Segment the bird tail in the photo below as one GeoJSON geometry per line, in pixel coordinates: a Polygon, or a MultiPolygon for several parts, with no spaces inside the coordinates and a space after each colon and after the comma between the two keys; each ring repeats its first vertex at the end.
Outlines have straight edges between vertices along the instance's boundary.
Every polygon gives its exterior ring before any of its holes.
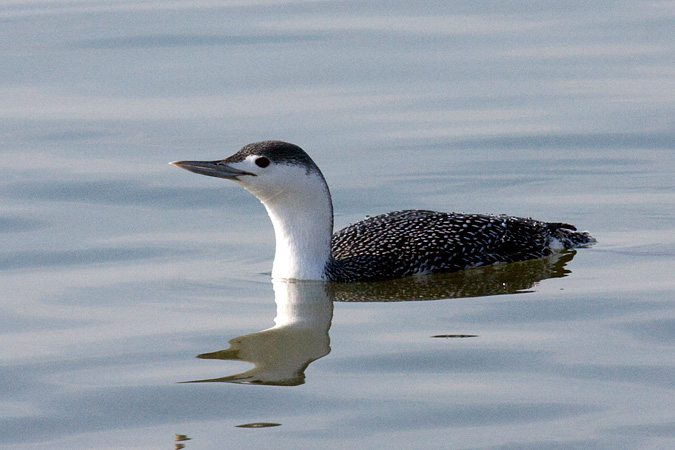
{"type": "Polygon", "coordinates": [[[597,242],[595,238],[590,235],[588,231],[577,231],[574,226],[564,223],[551,223],[548,224],[550,232],[550,246],[554,249],[570,249],[580,247],[584,247],[592,245],[597,242]]]}

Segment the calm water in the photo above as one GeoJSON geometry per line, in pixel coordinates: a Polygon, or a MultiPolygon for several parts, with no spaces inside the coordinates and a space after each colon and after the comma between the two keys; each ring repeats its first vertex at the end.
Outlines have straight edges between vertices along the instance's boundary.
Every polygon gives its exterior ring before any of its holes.
{"type": "Polygon", "coordinates": [[[0,4],[0,199],[0,448],[143,449],[353,448],[506,449],[666,449],[675,446],[675,54],[675,5],[668,1],[498,3],[414,1],[405,6],[376,1],[316,1],[74,2],[17,0],[0,4]],[[221,159],[248,142],[270,138],[288,140],[304,147],[322,168],[333,192],[337,228],[373,214],[405,208],[504,213],[572,223],[592,232],[599,244],[548,260],[370,285],[328,286],[322,283],[272,283],[273,233],[263,208],[252,196],[226,181],[196,176],[167,165],[174,159],[221,159]]]}

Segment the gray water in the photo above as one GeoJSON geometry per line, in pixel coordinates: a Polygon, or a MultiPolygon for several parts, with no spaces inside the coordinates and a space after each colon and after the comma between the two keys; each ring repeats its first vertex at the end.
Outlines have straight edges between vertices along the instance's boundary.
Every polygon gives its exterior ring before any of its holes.
{"type": "Polygon", "coordinates": [[[0,237],[0,448],[141,449],[355,448],[506,449],[666,449],[675,447],[675,186],[675,47],[673,2],[442,2],[316,1],[74,2],[17,0],[0,4],[0,237]],[[215,159],[227,156],[248,142],[276,138],[300,144],[321,167],[334,195],[336,229],[372,214],[407,208],[510,214],[571,223],[594,234],[599,244],[553,258],[450,275],[353,286],[332,286],[321,283],[272,283],[269,275],[274,248],[272,227],[260,202],[230,182],[186,173],[166,164],[175,159],[215,159]]]}

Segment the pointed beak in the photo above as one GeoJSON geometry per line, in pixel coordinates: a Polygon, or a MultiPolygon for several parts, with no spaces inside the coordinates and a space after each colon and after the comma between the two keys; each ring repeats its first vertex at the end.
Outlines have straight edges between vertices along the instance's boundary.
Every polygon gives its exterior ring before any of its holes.
{"type": "Polygon", "coordinates": [[[236,169],[228,165],[221,161],[175,161],[170,163],[171,164],[186,170],[199,174],[233,180],[237,180],[239,176],[257,176],[253,173],[236,169]]]}

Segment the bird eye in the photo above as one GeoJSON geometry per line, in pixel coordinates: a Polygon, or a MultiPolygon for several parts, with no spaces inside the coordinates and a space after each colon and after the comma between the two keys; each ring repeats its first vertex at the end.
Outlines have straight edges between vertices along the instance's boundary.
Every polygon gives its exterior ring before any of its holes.
{"type": "Polygon", "coordinates": [[[269,166],[270,162],[270,161],[268,158],[264,157],[260,157],[255,160],[255,164],[260,167],[263,168],[269,166]]]}

